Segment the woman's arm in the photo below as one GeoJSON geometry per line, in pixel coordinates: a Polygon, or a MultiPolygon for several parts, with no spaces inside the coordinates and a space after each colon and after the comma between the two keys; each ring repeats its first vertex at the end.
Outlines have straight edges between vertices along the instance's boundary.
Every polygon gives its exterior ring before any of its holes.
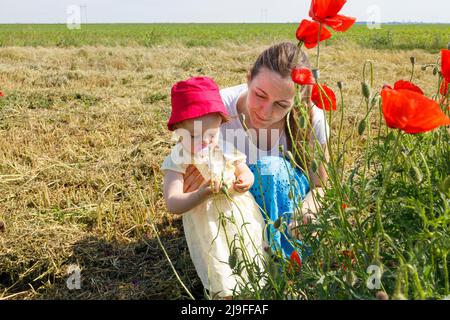
{"type": "MultiPolygon", "coordinates": [[[[328,149],[326,144],[322,144],[321,147],[325,158],[325,162],[323,161],[320,162],[318,168],[318,172],[314,173],[310,167],[309,172],[311,179],[310,188],[310,192],[308,192],[303,202],[302,209],[303,214],[317,214],[321,208],[321,206],[317,198],[318,196],[322,197],[324,195],[324,191],[323,186],[327,183],[328,177],[325,167],[325,165],[329,160],[329,154],[328,149]]],[[[310,219],[306,216],[306,220],[310,219]]]]}
{"type": "Polygon", "coordinates": [[[187,193],[188,192],[192,192],[198,190],[199,188],[205,181],[203,177],[196,167],[193,165],[189,165],[186,170],[185,174],[184,175],[184,182],[183,191],[187,193]]]}
{"type": "Polygon", "coordinates": [[[311,181],[310,185],[311,189],[318,188],[322,188],[326,184],[328,180],[328,176],[327,172],[325,168],[325,164],[327,164],[329,160],[329,152],[326,144],[322,144],[324,145],[321,145],[322,152],[324,156],[324,161],[320,161],[318,167],[318,171],[317,173],[313,172],[312,168],[309,168],[309,173],[311,180],[311,181]]]}
{"type": "Polygon", "coordinates": [[[176,214],[181,214],[188,211],[207,199],[213,192],[211,188],[210,183],[205,183],[199,188],[195,191],[186,193],[183,190],[184,179],[183,174],[177,172],[171,171],[167,171],[164,178],[164,190],[163,195],[169,212],[176,214]]]}

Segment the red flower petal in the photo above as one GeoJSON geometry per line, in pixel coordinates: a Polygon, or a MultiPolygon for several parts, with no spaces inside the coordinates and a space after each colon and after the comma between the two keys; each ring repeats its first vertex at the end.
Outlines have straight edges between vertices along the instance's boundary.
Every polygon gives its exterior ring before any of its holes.
{"type": "Polygon", "coordinates": [[[336,16],[345,4],[347,0],[312,0],[309,13],[310,17],[317,21],[322,22],[326,19],[332,18],[336,16]]]}
{"type": "Polygon", "coordinates": [[[293,250],[290,256],[290,260],[292,264],[296,265],[297,269],[297,271],[301,271],[300,270],[302,266],[302,262],[297,251],[295,250],[293,250]]]}
{"type": "Polygon", "coordinates": [[[413,91],[418,93],[424,95],[424,94],[420,87],[408,81],[402,80],[398,80],[394,85],[394,89],[397,90],[403,89],[413,91]]]}
{"type": "Polygon", "coordinates": [[[0,91],[0,97],[3,97],[4,95],[2,91],[0,91]]]}
{"type": "Polygon", "coordinates": [[[441,81],[440,93],[442,96],[446,96],[447,95],[449,91],[449,87],[450,83],[445,79],[443,79],[442,83],[441,81]]]}
{"type": "Polygon", "coordinates": [[[317,84],[315,84],[312,89],[311,95],[311,99],[314,104],[318,107],[325,110],[329,111],[332,110],[336,110],[336,97],[334,93],[330,88],[325,85],[321,85],[321,86],[323,90],[322,92],[317,84]],[[324,93],[323,91],[325,91],[325,95],[324,93]]]}
{"type": "MultiPolygon", "coordinates": [[[[318,43],[318,36],[320,28],[320,24],[317,22],[311,21],[304,19],[300,24],[296,32],[296,36],[298,40],[304,42],[306,48],[310,49],[315,47],[318,43]]],[[[332,35],[327,29],[323,27],[321,31],[320,37],[320,41],[328,40],[332,35]]]]}
{"type": "Polygon", "coordinates": [[[342,15],[336,15],[335,17],[329,18],[324,20],[324,23],[329,26],[335,31],[344,32],[348,30],[354,24],[356,20],[356,18],[344,16],[342,15]]]}
{"type": "Polygon", "coordinates": [[[429,131],[443,125],[450,125],[450,119],[442,111],[436,102],[414,91],[402,89],[398,90],[392,90],[387,88],[382,90],[381,94],[382,102],[382,109],[387,125],[391,128],[396,128],[404,131],[408,133],[413,134],[429,131]]]}
{"type": "Polygon", "coordinates": [[[291,73],[292,80],[296,83],[300,85],[311,85],[315,84],[315,80],[313,75],[310,69],[306,68],[294,68],[291,73]]]}
{"type": "Polygon", "coordinates": [[[450,82],[450,50],[444,49],[442,50],[441,51],[441,68],[442,74],[444,78],[447,82],[450,82]]]}

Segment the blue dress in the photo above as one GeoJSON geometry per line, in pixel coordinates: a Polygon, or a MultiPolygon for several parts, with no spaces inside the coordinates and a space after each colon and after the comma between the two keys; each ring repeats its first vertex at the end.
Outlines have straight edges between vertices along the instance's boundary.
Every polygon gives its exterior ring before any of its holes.
{"type": "Polygon", "coordinates": [[[299,207],[299,202],[303,201],[309,189],[309,184],[307,178],[300,169],[293,167],[287,159],[275,156],[268,156],[258,159],[256,164],[250,164],[249,166],[255,177],[255,181],[250,190],[251,193],[260,207],[267,226],[268,237],[272,250],[282,252],[285,257],[289,258],[294,248],[293,241],[297,242],[301,247],[301,241],[290,238],[287,228],[287,226],[291,220],[291,216],[295,209],[299,207]],[[282,217],[282,225],[276,230],[273,224],[279,217],[282,217]]]}

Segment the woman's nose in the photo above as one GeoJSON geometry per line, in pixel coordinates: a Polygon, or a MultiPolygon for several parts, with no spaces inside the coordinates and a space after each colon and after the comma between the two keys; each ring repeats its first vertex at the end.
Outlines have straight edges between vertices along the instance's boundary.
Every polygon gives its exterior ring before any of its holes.
{"type": "Polygon", "coordinates": [[[266,119],[270,117],[272,113],[272,109],[271,102],[266,102],[261,105],[261,116],[262,116],[266,119]]]}

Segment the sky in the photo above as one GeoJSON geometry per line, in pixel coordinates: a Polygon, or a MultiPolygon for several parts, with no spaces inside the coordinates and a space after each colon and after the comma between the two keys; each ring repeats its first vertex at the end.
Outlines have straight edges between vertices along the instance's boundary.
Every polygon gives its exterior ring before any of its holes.
{"type": "MultiPolygon", "coordinates": [[[[213,22],[219,23],[297,22],[308,16],[310,0],[179,0],[44,0],[0,0],[0,23],[64,23],[78,15],[81,23],[181,23],[196,22],[200,23],[213,22]]],[[[340,13],[355,17],[359,21],[392,22],[431,22],[450,23],[450,0],[349,0],[340,13]]]]}

